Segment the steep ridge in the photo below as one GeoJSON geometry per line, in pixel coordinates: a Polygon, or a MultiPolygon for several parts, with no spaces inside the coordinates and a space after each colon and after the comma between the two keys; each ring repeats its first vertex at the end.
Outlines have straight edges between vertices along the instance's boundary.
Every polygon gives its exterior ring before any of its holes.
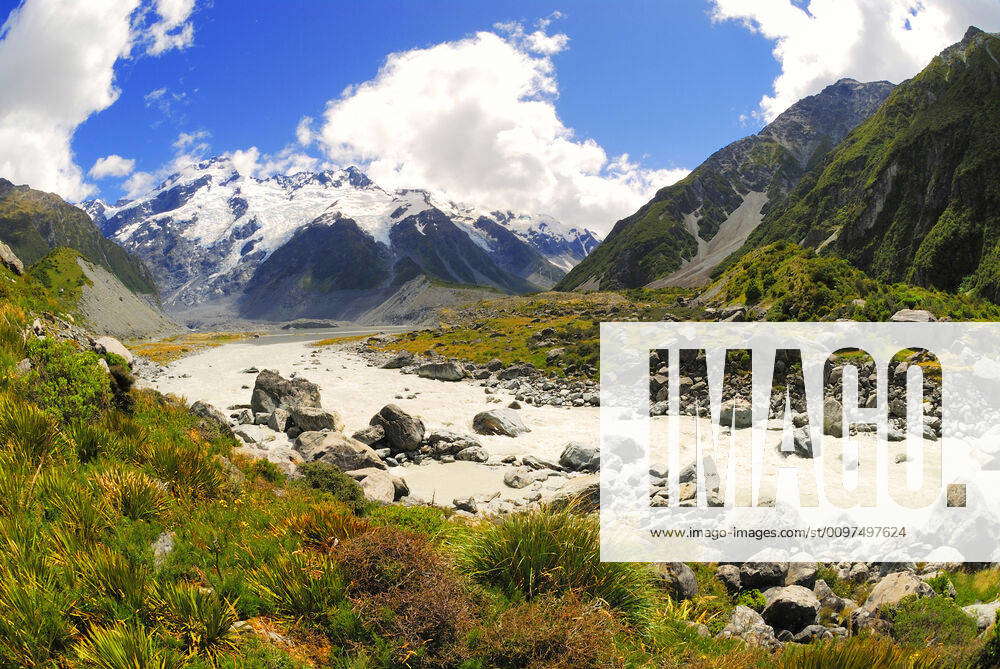
{"type": "Polygon", "coordinates": [[[781,205],[774,208],[748,240],[747,249],[777,240],[788,240],[843,257],[875,278],[890,281],[904,281],[948,291],[971,290],[997,302],[1000,298],[1000,137],[1000,37],[971,27],[962,41],[941,52],[919,75],[899,85],[877,113],[851,133],[816,170],[810,173],[781,205]]]}
{"type": "Polygon", "coordinates": [[[141,261],[113,241],[106,239],[88,216],[87,212],[67,203],[55,194],[38,191],[24,185],[16,186],[6,179],[0,178],[0,240],[9,245],[26,265],[34,264],[56,247],[66,247],[74,249],[91,262],[109,271],[132,291],[153,296],[155,301],[156,288],[151,274],[141,261]]]}
{"type": "Polygon", "coordinates": [[[738,248],[762,218],[768,204],[780,201],[818,160],[860,122],[873,113],[894,87],[888,82],[861,83],[844,78],[819,93],[797,102],[756,135],[741,139],[716,152],[682,181],[660,190],[651,201],[629,217],[618,222],[604,242],[557,285],[559,289],[599,288],[606,289],[640,287],[668,276],[692,262],[691,271],[678,276],[678,283],[685,285],[702,282],[727,249],[738,248]],[[714,247],[709,246],[717,236],[721,237],[714,247]]]}

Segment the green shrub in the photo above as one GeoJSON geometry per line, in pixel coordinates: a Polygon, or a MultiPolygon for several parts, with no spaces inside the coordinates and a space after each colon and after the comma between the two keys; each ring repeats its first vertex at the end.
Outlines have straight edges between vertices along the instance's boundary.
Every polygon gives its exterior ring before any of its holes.
{"type": "Polygon", "coordinates": [[[172,489],[179,494],[187,494],[195,498],[216,498],[226,489],[228,478],[219,461],[208,453],[205,448],[194,442],[158,444],[154,446],[149,461],[149,465],[157,477],[167,481],[172,489]]]}
{"type": "Polygon", "coordinates": [[[167,505],[166,495],[158,482],[136,470],[123,467],[116,467],[96,476],[95,481],[102,490],[112,507],[122,515],[132,520],[150,521],[160,517],[166,509],[167,505]]]}
{"type": "Polygon", "coordinates": [[[759,590],[753,589],[744,592],[739,595],[736,600],[736,604],[746,606],[758,612],[762,611],[766,605],[766,600],[763,594],[759,590]]]}
{"type": "Polygon", "coordinates": [[[589,598],[601,599],[614,609],[621,611],[637,623],[641,623],[651,610],[653,596],[649,571],[644,565],[600,561],[599,525],[594,517],[575,514],[571,511],[536,510],[506,517],[494,523],[485,523],[469,536],[461,547],[460,560],[463,568],[482,584],[498,588],[509,595],[518,595],[529,599],[548,594],[559,596],[574,592],[589,598]]]}
{"type": "Polygon", "coordinates": [[[967,650],[960,648],[943,650],[938,648],[932,649],[905,647],[895,644],[883,637],[854,637],[847,639],[817,642],[807,645],[789,644],[781,654],[776,664],[779,669],[939,669],[943,667],[956,667],[967,666],[967,650]]]}
{"type": "Polygon", "coordinates": [[[111,396],[109,378],[98,363],[99,358],[95,353],[78,351],[69,343],[47,338],[29,340],[27,344],[28,356],[32,363],[32,368],[24,377],[24,385],[28,398],[63,422],[92,419],[110,405],[111,396]]]}
{"type": "Polygon", "coordinates": [[[935,596],[922,598],[911,597],[904,600],[886,612],[886,616],[893,624],[893,636],[902,643],[917,645],[942,644],[964,644],[975,638],[978,631],[976,622],[962,611],[960,607],[950,598],[935,596]]]}
{"type": "Polygon", "coordinates": [[[122,624],[109,628],[93,628],[87,638],[76,645],[75,652],[77,659],[82,666],[98,669],[171,669],[182,666],[181,661],[169,654],[160,647],[152,633],[139,626],[122,624]]]}
{"type": "Polygon", "coordinates": [[[282,482],[286,479],[285,475],[276,464],[264,459],[257,459],[252,462],[249,468],[249,473],[253,476],[258,477],[270,483],[278,484],[282,482]]]}
{"type": "Polygon", "coordinates": [[[33,405],[5,395],[0,395],[0,447],[11,454],[16,460],[37,465],[45,464],[60,456],[65,451],[65,442],[60,437],[57,426],[51,414],[33,405]]]}
{"type": "Polygon", "coordinates": [[[311,462],[299,466],[305,484],[312,488],[329,494],[333,499],[346,505],[357,513],[362,513],[369,505],[362,488],[357,482],[334,465],[323,462],[311,462]]]}
{"type": "Polygon", "coordinates": [[[216,653],[225,648],[235,648],[234,639],[236,635],[233,629],[239,618],[233,604],[219,595],[216,591],[182,583],[163,587],[160,595],[173,622],[177,627],[188,651],[202,653],[216,653]]]}
{"type": "Polygon", "coordinates": [[[375,525],[394,526],[430,537],[438,537],[449,528],[445,512],[438,507],[422,506],[382,505],[370,509],[366,515],[366,520],[375,525]]]}
{"type": "Polygon", "coordinates": [[[9,566],[2,566],[0,570],[0,666],[9,667],[45,665],[69,643],[72,630],[64,615],[71,605],[73,595],[54,579],[26,571],[14,570],[9,566]]]}
{"type": "Polygon", "coordinates": [[[312,557],[299,553],[283,554],[273,563],[262,566],[249,576],[251,587],[280,613],[298,618],[318,618],[344,600],[346,593],[345,584],[335,563],[327,557],[312,557]]]}

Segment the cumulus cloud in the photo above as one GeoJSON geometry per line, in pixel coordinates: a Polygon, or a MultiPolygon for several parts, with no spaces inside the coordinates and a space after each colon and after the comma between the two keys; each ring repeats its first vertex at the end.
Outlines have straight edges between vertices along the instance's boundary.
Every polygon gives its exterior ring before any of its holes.
{"type": "MultiPolygon", "coordinates": [[[[0,141],[0,176],[56,193],[70,200],[81,200],[95,191],[93,186],[85,181],[83,171],[74,159],[71,143],[76,128],[93,114],[113,104],[120,94],[114,83],[114,65],[120,59],[131,57],[136,43],[156,44],[157,38],[151,27],[164,21],[176,23],[191,1],[158,1],[152,6],[145,0],[27,0],[10,14],[0,31],[0,141]]],[[[162,42],[156,53],[183,45],[176,38],[170,46],[162,42]]],[[[163,33],[174,35],[187,18],[163,33]]]]}
{"type": "Polygon", "coordinates": [[[304,118],[295,133],[302,143],[317,142],[330,160],[338,164],[360,164],[380,184],[387,187],[424,187],[439,191],[452,199],[498,208],[549,214],[568,223],[587,226],[605,232],[618,219],[640,207],[656,189],[680,179],[688,170],[649,170],[625,156],[611,156],[593,139],[579,137],[559,119],[556,107],[558,88],[552,55],[568,47],[568,37],[546,31],[553,17],[544,20],[530,32],[519,24],[508,24],[452,42],[390,55],[374,79],[346,89],[340,97],[329,102],[321,119],[304,118]]]}
{"type": "Polygon", "coordinates": [[[781,73],[774,81],[772,94],[762,96],[757,114],[763,121],[770,121],[796,101],[843,77],[851,77],[861,81],[888,80],[897,83],[916,74],[940,51],[960,39],[970,24],[995,31],[1000,24],[1000,4],[995,0],[808,0],[761,0],[750,3],[743,0],[711,0],[713,20],[740,20],[746,27],[774,42],[774,56],[781,66],[781,73]]]}
{"type": "Polygon", "coordinates": [[[264,178],[278,174],[288,175],[306,171],[315,171],[319,165],[318,159],[314,157],[297,150],[294,146],[287,146],[275,154],[262,154],[255,145],[245,150],[238,150],[225,154],[231,161],[238,172],[245,176],[264,178]]]}
{"type": "Polygon", "coordinates": [[[132,159],[128,159],[116,154],[113,154],[97,159],[89,171],[89,175],[96,179],[100,179],[110,177],[123,177],[129,175],[134,169],[136,160],[132,159]]]}
{"type": "Polygon", "coordinates": [[[172,49],[182,49],[192,45],[194,38],[194,28],[189,19],[194,9],[195,0],[155,0],[155,6],[156,20],[147,28],[147,53],[155,56],[172,49]]]}

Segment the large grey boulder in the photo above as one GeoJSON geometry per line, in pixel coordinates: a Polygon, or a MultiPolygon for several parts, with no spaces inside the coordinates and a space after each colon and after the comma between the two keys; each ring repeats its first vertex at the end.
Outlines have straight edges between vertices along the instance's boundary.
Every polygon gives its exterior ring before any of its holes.
{"type": "Polygon", "coordinates": [[[415,373],[419,376],[425,378],[443,381],[458,381],[465,377],[465,371],[463,367],[457,363],[452,361],[446,361],[442,362],[432,362],[423,364],[417,367],[415,373]]]}
{"type": "Polygon", "coordinates": [[[381,365],[381,368],[386,369],[398,369],[412,364],[414,357],[413,353],[407,351],[403,351],[398,353],[381,365]]]}
{"type": "Polygon", "coordinates": [[[769,648],[773,648],[779,645],[775,638],[774,629],[766,623],[761,615],[749,607],[742,605],[737,605],[729,621],[719,634],[719,638],[741,638],[749,644],[769,648]]]}
{"type": "Polygon", "coordinates": [[[288,413],[290,422],[304,432],[325,430],[342,431],[344,427],[343,421],[338,413],[324,410],[320,408],[308,406],[293,406],[288,413]]]}
{"type": "Polygon", "coordinates": [[[974,604],[962,607],[962,611],[975,620],[980,631],[984,630],[992,624],[996,618],[997,613],[1000,608],[1000,599],[989,603],[982,603],[974,604]]]}
{"type": "Polygon", "coordinates": [[[926,310],[901,309],[894,313],[890,318],[890,322],[932,322],[936,320],[932,313],[926,310]]]}
{"type": "Polygon", "coordinates": [[[353,438],[366,444],[371,446],[381,441],[385,438],[385,429],[380,425],[370,425],[370,426],[354,433],[353,438]]]}
{"type": "Polygon", "coordinates": [[[824,399],[823,410],[823,418],[824,434],[840,438],[843,434],[843,408],[841,403],[833,397],[828,397],[824,399]]]}
{"type": "Polygon", "coordinates": [[[599,449],[595,446],[583,444],[579,442],[569,442],[565,446],[559,458],[559,464],[564,468],[570,471],[591,472],[596,472],[600,466],[600,454],[599,449]]]}
{"type": "Polygon", "coordinates": [[[466,461],[483,463],[489,460],[489,456],[485,449],[479,446],[469,446],[457,452],[454,456],[456,460],[462,461],[466,461]]]}
{"type": "Polygon", "coordinates": [[[409,488],[403,479],[392,475],[381,469],[371,467],[347,472],[348,475],[358,481],[367,499],[385,503],[391,503],[409,494],[409,488]]]}
{"type": "Polygon", "coordinates": [[[425,428],[423,423],[420,419],[410,415],[394,404],[389,404],[382,408],[370,421],[370,425],[383,427],[385,435],[384,440],[393,450],[412,451],[418,448],[423,440],[425,433],[425,428]]]}
{"type": "Polygon", "coordinates": [[[762,591],[768,588],[783,585],[788,571],[788,563],[782,562],[747,562],[740,565],[740,582],[743,590],[756,589],[762,591]]]}
{"type": "Polygon", "coordinates": [[[269,414],[278,408],[291,409],[297,407],[310,407],[321,408],[320,392],[317,385],[303,378],[286,379],[273,370],[265,369],[257,375],[251,398],[251,410],[255,413],[265,413],[269,414]]]}
{"type": "Polygon", "coordinates": [[[812,591],[802,586],[792,585],[770,588],[763,593],[766,603],[762,616],[766,622],[776,630],[788,630],[794,634],[799,632],[809,625],[816,623],[817,618],[820,607],[820,601],[812,591]]]}
{"type": "Polygon", "coordinates": [[[363,443],[341,433],[332,431],[310,431],[301,433],[296,439],[295,447],[306,462],[319,461],[327,462],[345,471],[351,471],[368,468],[386,469],[386,465],[372,448],[363,443]]]}
{"type": "Polygon", "coordinates": [[[24,270],[23,263],[8,245],[0,241],[0,265],[5,267],[16,275],[24,275],[24,270]]]}
{"type": "Polygon", "coordinates": [[[191,414],[199,418],[203,424],[214,428],[224,435],[232,436],[233,432],[225,415],[216,408],[209,404],[201,401],[196,401],[191,406],[189,410],[191,414]]]}
{"type": "Polygon", "coordinates": [[[251,424],[244,424],[233,428],[233,432],[238,439],[248,444],[261,444],[276,439],[277,435],[272,431],[263,426],[251,424]]]}
{"type": "Polygon", "coordinates": [[[475,414],[473,421],[473,428],[476,433],[487,435],[501,435],[514,437],[531,431],[523,422],[518,414],[506,409],[494,409],[475,414]]]}
{"type": "Polygon", "coordinates": [[[900,571],[888,575],[877,583],[860,609],[872,614],[883,606],[893,606],[909,596],[923,597],[934,596],[933,588],[910,571],[900,571]]]}
{"type": "Polygon", "coordinates": [[[543,480],[548,478],[548,470],[532,470],[526,467],[519,467],[507,471],[504,476],[504,484],[509,487],[519,489],[526,487],[534,482],[543,480]]]}
{"type": "Polygon", "coordinates": [[[134,361],[134,355],[116,338],[109,336],[103,336],[95,339],[94,350],[99,354],[113,354],[122,357],[128,365],[132,365],[134,361]]]}
{"type": "Polygon", "coordinates": [[[664,563],[654,563],[653,568],[654,574],[658,579],[658,583],[667,590],[674,600],[690,599],[696,596],[698,592],[698,584],[693,570],[683,562],[666,562],[664,563]]]}
{"type": "Polygon", "coordinates": [[[751,404],[742,398],[735,398],[722,403],[720,410],[719,424],[727,427],[731,426],[736,429],[742,429],[752,427],[753,416],[751,404]]]}
{"type": "Polygon", "coordinates": [[[742,590],[740,569],[736,565],[730,564],[725,564],[718,567],[715,574],[715,578],[721,582],[730,594],[735,594],[742,590]]]}
{"type": "Polygon", "coordinates": [[[277,441],[262,443],[246,444],[237,448],[236,452],[254,459],[266,460],[276,465],[281,472],[290,477],[295,478],[300,476],[298,466],[302,461],[302,455],[287,442],[279,443],[277,441]]]}
{"type": "Polygon", "coordinates": [[[809,588],[813,588],[816,584],[818,567],[817,563],[811,562],[795,562],[789,564],[783,585],[798,585],[809,588]]]}

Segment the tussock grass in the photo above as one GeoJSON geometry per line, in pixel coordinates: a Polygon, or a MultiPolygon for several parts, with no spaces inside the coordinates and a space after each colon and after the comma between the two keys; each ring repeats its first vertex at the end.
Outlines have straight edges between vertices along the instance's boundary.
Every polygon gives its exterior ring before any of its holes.
{"type": "Polygon", "coordinates": [[[134,353],[150,359],[160,364],[165,364],[194,353],[207,349],[243,340],[251,337],[256,333],[248,332],[205,332],[203,333],[192,333],[172,336],[157,340],[142,342],[130,342],[129,347],[134,353]]]}

